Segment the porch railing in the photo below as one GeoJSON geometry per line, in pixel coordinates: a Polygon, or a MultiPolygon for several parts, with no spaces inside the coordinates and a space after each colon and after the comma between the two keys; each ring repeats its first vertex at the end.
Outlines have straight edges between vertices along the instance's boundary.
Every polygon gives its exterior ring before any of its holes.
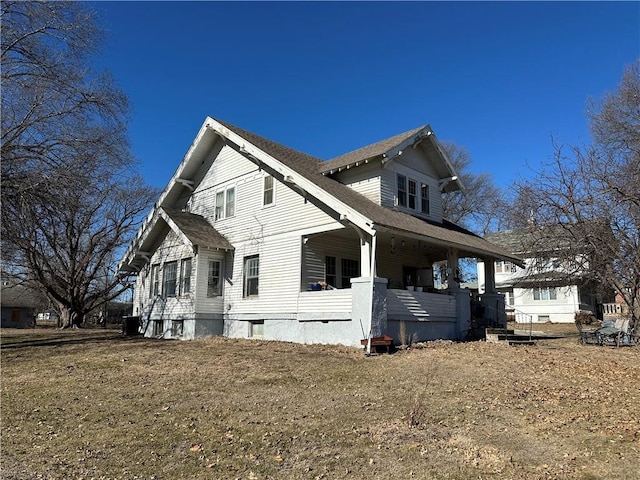
{"type": "Polygon", "coordinates": [[[422,292],[396,289],[389,289],[387,292],[387,316],[389,320],[444,321],[456,321],[456,301],[454,296],[443,294],[422,292]]]}

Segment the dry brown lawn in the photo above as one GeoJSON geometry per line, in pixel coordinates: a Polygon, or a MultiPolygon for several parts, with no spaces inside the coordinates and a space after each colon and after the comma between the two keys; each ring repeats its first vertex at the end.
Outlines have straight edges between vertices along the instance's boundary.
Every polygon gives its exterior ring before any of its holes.
{"type": "MultiPolygon", "coordinates": [[[[63,331],[48,329],[2,331],[1,462],[3,479],[335,479],[339,478],[508,479],[637,479],[640,466],[640,348],[578,346],[573,325],[570,338],[543,341],[533,346],[509,346],[479,342],[460,344],[438,341],[390,355],[365,357],[360,350],[340,347],[215,338],[185,342],[120,337],[119,332],[95,330],[63,331]]],[[[536,326],[554,333],[566,327],[536,326]]]]}

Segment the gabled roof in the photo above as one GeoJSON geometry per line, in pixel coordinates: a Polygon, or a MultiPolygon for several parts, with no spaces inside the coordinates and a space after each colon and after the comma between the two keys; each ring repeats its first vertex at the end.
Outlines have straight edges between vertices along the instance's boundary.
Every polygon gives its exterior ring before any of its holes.
{"type": "MultiPolygon", "coordinates": [[[[187,218],[180,215],[174,218],[176,212],[170,213],[173,200],[179,197],[183,188],[192,188],[193,178],[208,150],[220,139],[236,148],[239,152],[282,181],[295,189],[311,201],[324,206],[335,213],[335,218],[344,223],[350,223],[370,234],[380,231],[394,232],[426,238],[432,243],[442,246],[450,246],[472,256],[508,259],[521,264],[521,259],[513,254],[450,222],[445,221],[441,224],[432,223],[400,211],[381,206],[349,187],[322,173],[326,164],[320,159],[288,147],[222,121],[207,117],[196,138],[157,203],[156,209],[150,214],[121,261],[121,268],[130,262],[143,245],[144,232],[152,228],[159,209],[163,207],[176,226],[187,218]]],[[[388,141],[368,151],[377,152],[385,145],[393,144],[397,140],[414,142],[426,127],[422,127],[388,141]]],[[[429,139],[432,145],[437,146],[437,139],[429,139]]],[[[434,136],[430,133],[425,138],[434,136]]]]}
{"type": "Polygon", "coordinates": [[[428,155],[437,174],[442,182],[441,191],[448,192],[465,189],[441,144],[437,139],[430,125],[425,125],[358,149],[325,162],[322,167],[322,173],[329,176],[346,169],[355,167],[379,160],[383,166],[393,160],[400,157],[406,149],[421,147],[424,153],[428,155]]]}
{"type": "Polygon", "coordinates": [[[394,147],[402,143],[428,127],[428,125],[416,128],[370,145],[365,146],[334,158],[324,163],[322,169],[323,173],[327,172],[331,172],[350,165],[354,165],[360,162],[376,157],[381,156],[394,147]]]}
{"type": "Polygon", "coordinates": [[[342,203],[367,218],[375,229],[385,228],[395,231],[429,237],[432,242],[447,245],[456,246],[461,250],[472,253],[510,259],[517,263],[521,262],[520,258],[503,249],[492,244],[471,232],[445,220],[442,225],[426,221],[403,212],[384,207],[374,202],[347,186],[322,174],[320,170],[325,167],[323,161],[224,122],[220,122],[224,126],[233,131],[270,156],[277,159],[304,176],[316,185],[342,203]]]}
{"type": "Polygon", "coordinates": [[[165,219],[175,232],[176,227],[193,246],[199,246],[216,249],[225,250],[233,250],[234,248],[229,241],[212,226],[203,216],[174,209],[164,208],[162,209],[166,214],[165,219]]]}

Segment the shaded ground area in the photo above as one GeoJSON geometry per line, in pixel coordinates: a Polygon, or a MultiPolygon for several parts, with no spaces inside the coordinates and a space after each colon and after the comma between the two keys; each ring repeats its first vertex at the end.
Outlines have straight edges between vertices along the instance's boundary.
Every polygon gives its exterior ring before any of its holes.
{"type": "MultiPolygon", "coordinates": [[[[479,342],[462,344],[435,342],[405,351],[366,358],[359,349],[218,338],[186,342],[123,338],[115,331],[2,330],[2,479],[128,479],[375,478],[526,479],[545,478],[612,479],[637,478],[640,449],[640,349],[579,346],[575,326],[562,327],[574,336],[517,347],[479,342]]],[[[559,334],[557,326],[535,325],[534,329],[559,334]]]]}

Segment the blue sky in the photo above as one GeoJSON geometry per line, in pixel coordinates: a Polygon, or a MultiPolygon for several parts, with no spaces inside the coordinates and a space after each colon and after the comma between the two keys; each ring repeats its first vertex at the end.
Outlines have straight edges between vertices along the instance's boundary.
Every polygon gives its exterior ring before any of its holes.
{"type": "Polygon", "coordinates": [[[553,154],[552,137],[563,143],[588,142],[588,130],[584,112],[588,99],[616,89],[625,67],[640,57],[640,2],[232,2],[94,2],[108,39],[99,62],[109,69],[132,103],[130,135],[134,153],[140,161],[142,173],[150,184],[164,188],[208,114],[325,160],[429,122],[439,138],[466,148],[472,157],[472,171],[491,173],[497,185],[505,188],[553,154]]]}

